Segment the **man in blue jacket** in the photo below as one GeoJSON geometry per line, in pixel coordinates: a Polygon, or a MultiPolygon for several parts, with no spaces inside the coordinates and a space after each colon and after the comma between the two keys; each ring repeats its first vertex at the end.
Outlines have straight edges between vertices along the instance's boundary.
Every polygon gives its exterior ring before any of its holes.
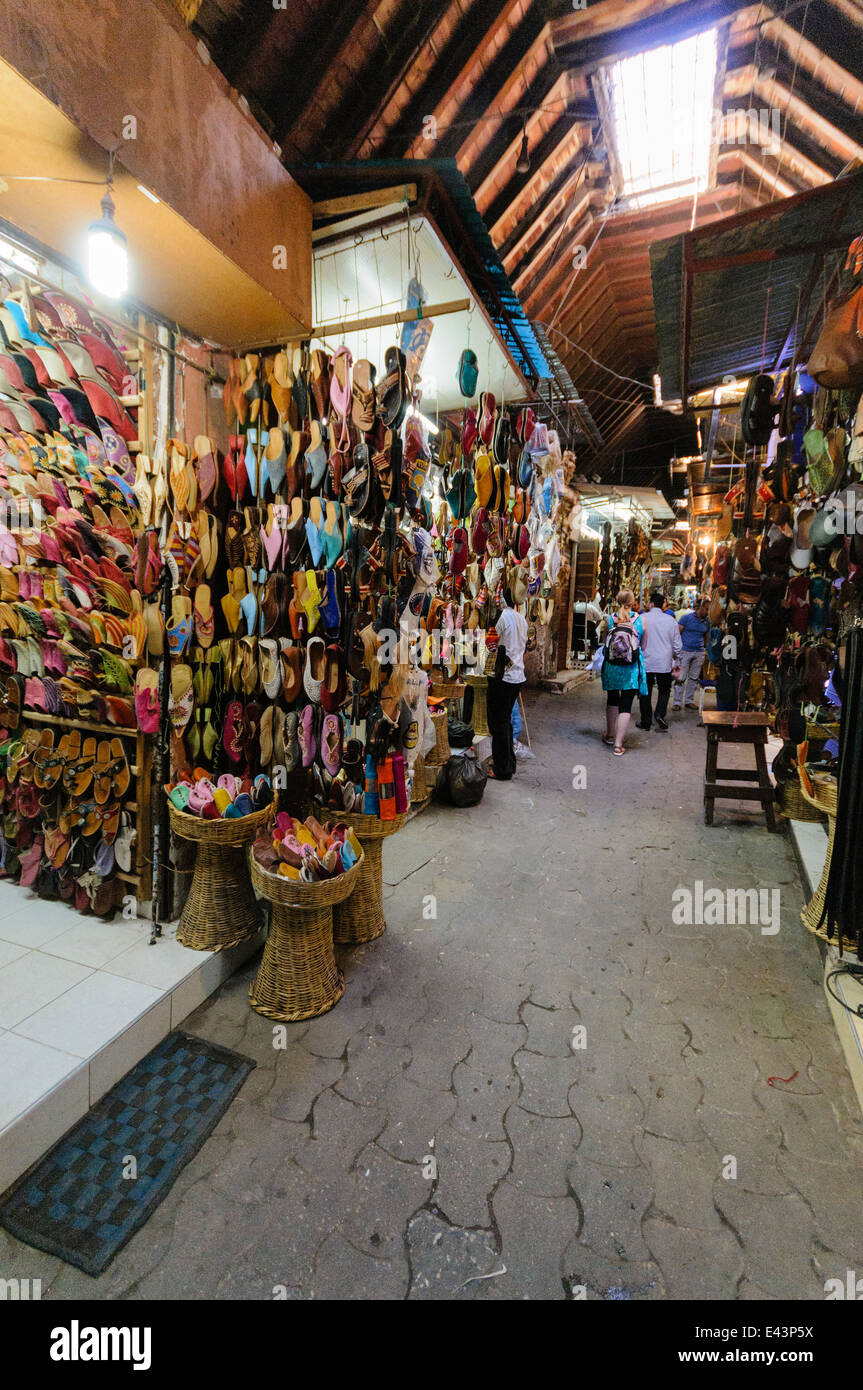
{"type": "Polygon", "coordinates": [[[679,624],[682,641],[682,649],[679,657],[672,710],[679,711],[684,700],[684,689],[686,708],[697,709],[694,700],[695,689],[704,661],[709,628],[708,615],[709,605],[706,600],[701,600],[695,609],[685,614],[679,624]]]}

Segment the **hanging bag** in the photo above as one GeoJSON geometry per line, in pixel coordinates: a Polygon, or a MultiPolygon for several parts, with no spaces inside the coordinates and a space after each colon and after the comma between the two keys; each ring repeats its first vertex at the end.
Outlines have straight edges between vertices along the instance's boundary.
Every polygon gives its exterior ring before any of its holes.
{"type": "MultiPolygon", "coordinates": [[[[808,372],[820,385],[833,389],[860,388],[863,384],[863,284],[859,284],[833,303],[828,310],[818,338],[808,362],[808,372]]],[[[863,237],[858,237],[851,243],[844,268],[858,274],[863,266],[863,237]]]]}

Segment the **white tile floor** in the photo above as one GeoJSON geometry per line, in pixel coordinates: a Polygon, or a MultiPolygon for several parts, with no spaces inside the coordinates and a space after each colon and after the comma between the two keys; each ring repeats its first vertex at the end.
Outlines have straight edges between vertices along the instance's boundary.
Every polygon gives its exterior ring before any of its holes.
{"type": "Polygon", "coordinates": [[[0,1194],[53,1145],[102,1095],[227,978],[256,948],[256,942],[217,955],[189,950],[179,945],[171,927],[154,947],[149,945],[150,923],[143,921],[103,921],[78,914],[65,903],[45,903],[25,889],[0,881],[0,1194]]]}
{"type": "MultiPolygon", "coordinates": [[[[860,1104],[863,1111],[863,1020],[852,1011],[863,1006],[863,988],[858,981],[844,973],[832,979],[832,987],[847,1007],[843,1008],[825,984],[825,992],[860,1104]]],[[[812,895],[818,885],[826,858],[827,834],[825,827],[819,823],[790,821],[791,831],[804,872],[804,885],[812,895]]],[[[844,964],[836,947],[828,946],[824,963],[825,982],[828,974],[844,964]]]]}

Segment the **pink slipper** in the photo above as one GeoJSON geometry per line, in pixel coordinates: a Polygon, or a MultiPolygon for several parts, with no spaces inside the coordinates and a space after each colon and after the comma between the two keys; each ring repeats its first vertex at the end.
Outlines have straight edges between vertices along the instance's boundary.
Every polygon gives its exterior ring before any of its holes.
{"type": "Polygon", "coordinates": [[[334,775],[339,771],[341,764],[341,750],[342,742],[341,723],[337,714],[329,713],[324,716],[321,741],[321,759],[326,770],[334,775]]]}
{"type": "Polygon", "coordinates": [[[203,815],[206,806],[214,800],[214,788],[209,779],[200,779],[193,787],[189,794],[188,805],[188,810],[194,814],[203,815]]]}
{"type": "Polygon", "coordinates": [[[494,430],[496,403],[495,396],[490,392],[483,392],[480,397],[480,416],[478,424],[478,433],[481,440],[486,444],[491,444],[494,430]]]}
{"type": "Polygon", "coordinates": [[[149,668],[143,667],[138,672],[135,685],[135,711],[139,728],[144,732],[149,734],[158,731],[160,717],[160,708],[158,696],[158,677],[156,672],[149,668]]]}
{"type": "Polygon", "coordinates": [[[302,766],[306,768],[310,767],[314,761],[317,750],[317,744],[314,731],[315,711],[313,705],[306,705],[301,712],[298,730],[298,736],[302,757],[302,766]]]}

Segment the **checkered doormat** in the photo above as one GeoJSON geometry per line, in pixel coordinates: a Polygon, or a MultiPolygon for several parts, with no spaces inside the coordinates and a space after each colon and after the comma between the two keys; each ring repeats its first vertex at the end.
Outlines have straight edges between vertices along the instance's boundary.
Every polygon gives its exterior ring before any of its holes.
{"type": "Polygon", "coordinates": [[[184,1167],[203,1145],[256,1063],[198,1037],[174,1031],[101,1099],[40,1163],[0,1211],[0,1224],[24,1242],[56,1256],[94,1276],[102,1273],[122,1247],[152,1214],[184,1167]]]}

